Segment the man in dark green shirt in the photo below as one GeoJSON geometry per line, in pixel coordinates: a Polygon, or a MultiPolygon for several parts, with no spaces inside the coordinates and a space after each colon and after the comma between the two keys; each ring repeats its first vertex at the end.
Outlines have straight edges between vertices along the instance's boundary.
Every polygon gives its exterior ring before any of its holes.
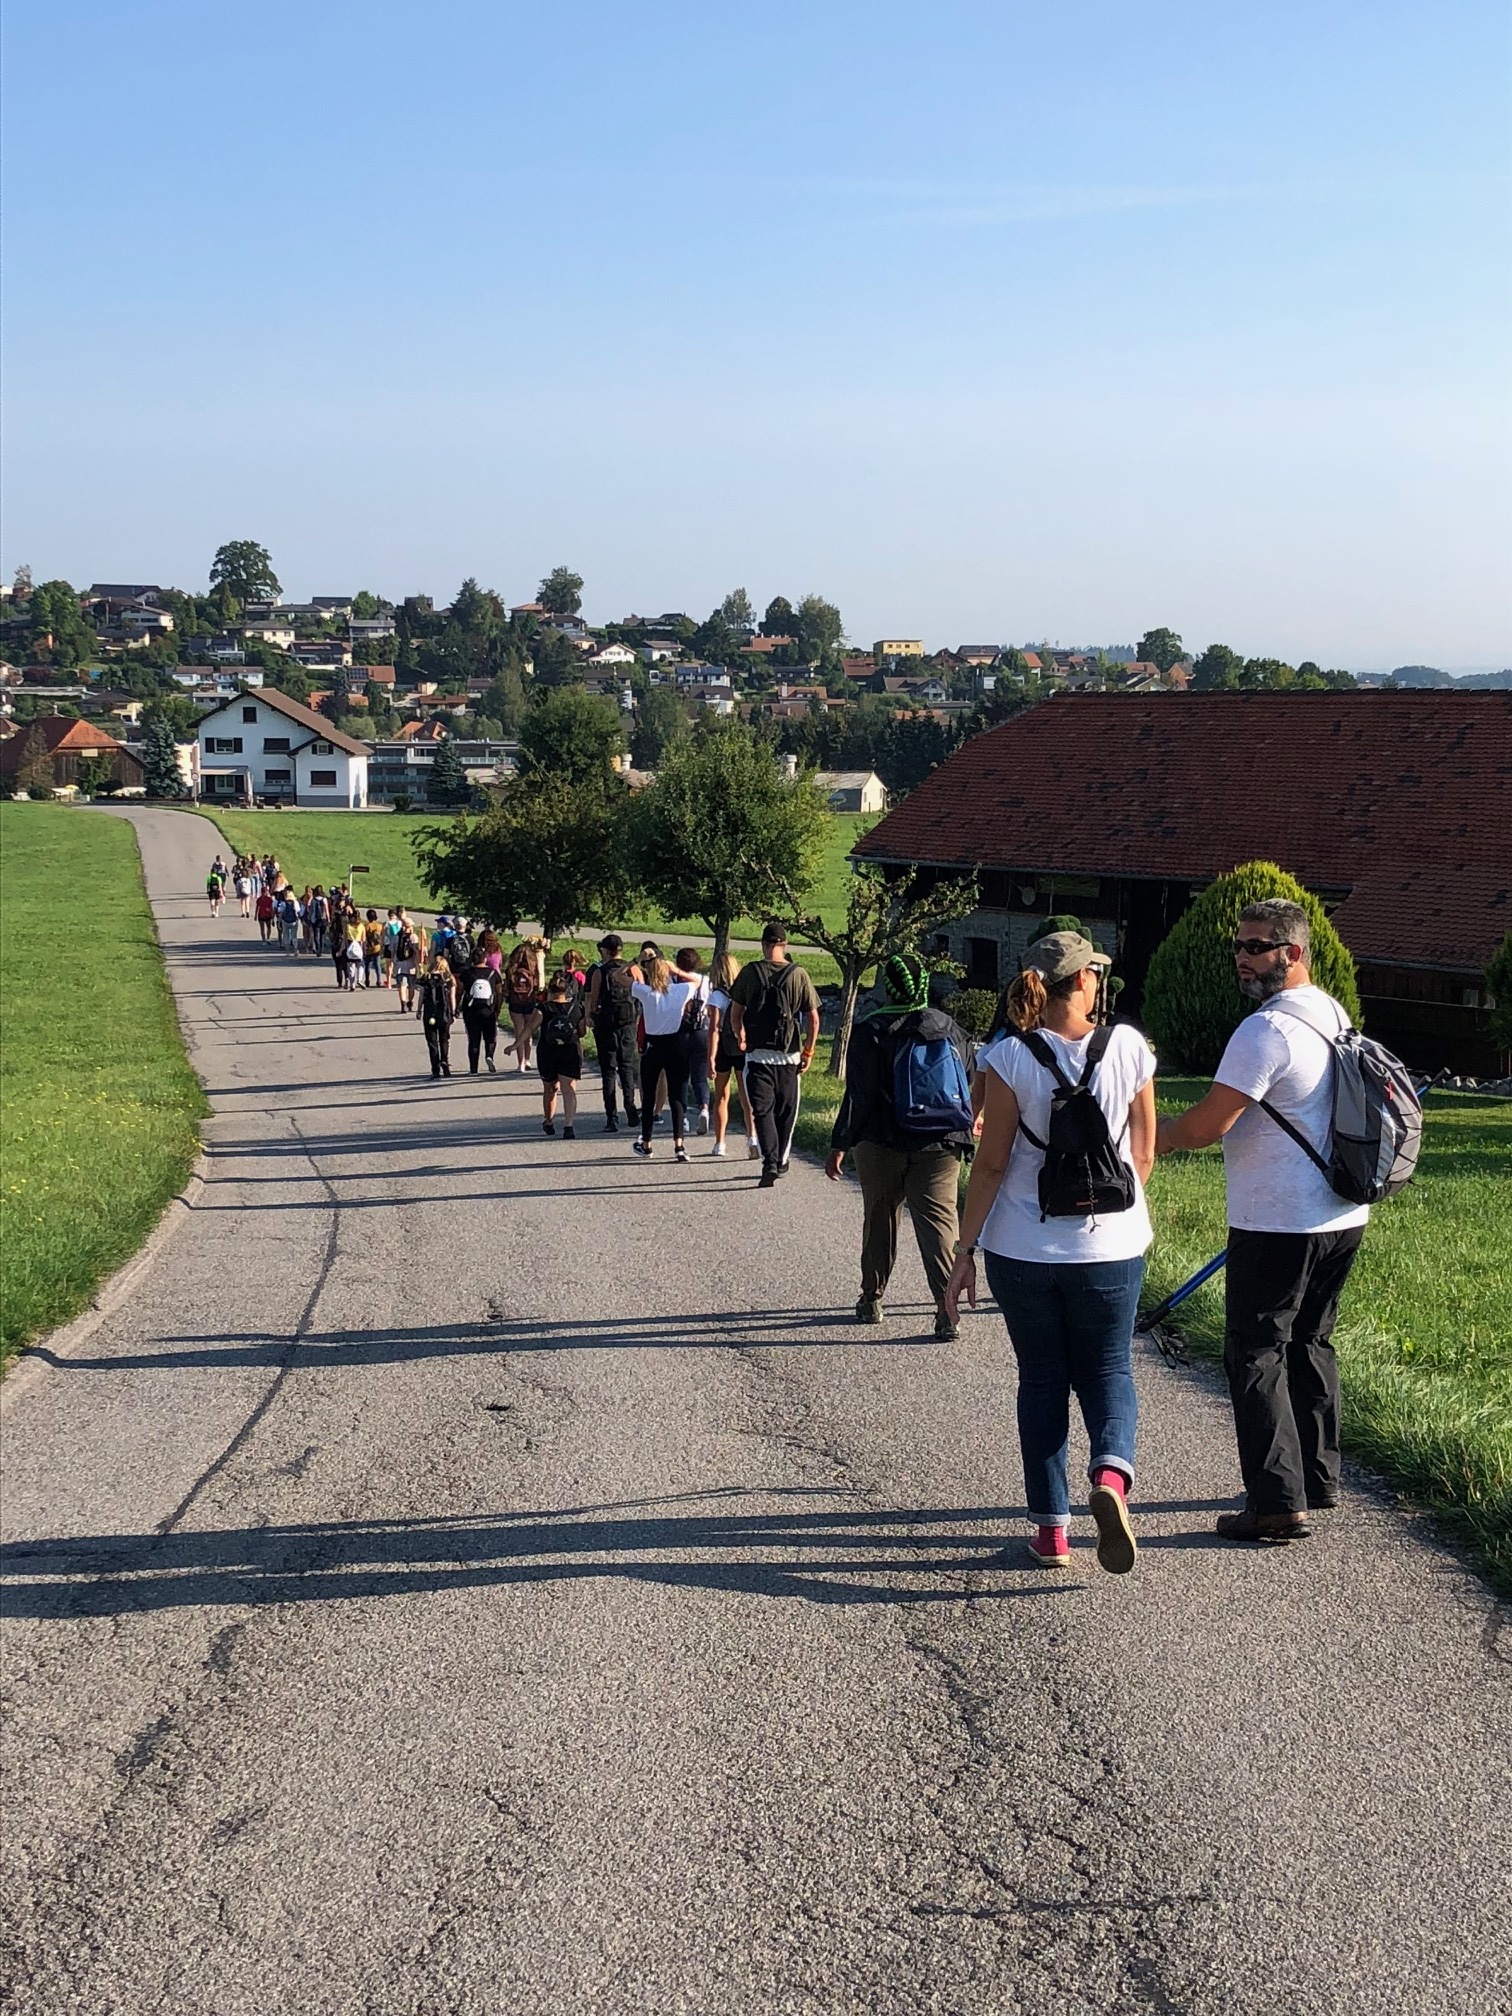
{"type": "Polygon", "coordinates": [[[799,1106],[800,1077],[812,1061],[819,1034],[820,1017],[818,997],[809,974],[788,957],[786,929],[773,922],[763,931],[761,961],[746,965],[736,977],[731,992],[730,1027],[745,1058],[744,1083],[764,1164],[758,1187],[771,1188],[786,1169],[799,1106]]]}

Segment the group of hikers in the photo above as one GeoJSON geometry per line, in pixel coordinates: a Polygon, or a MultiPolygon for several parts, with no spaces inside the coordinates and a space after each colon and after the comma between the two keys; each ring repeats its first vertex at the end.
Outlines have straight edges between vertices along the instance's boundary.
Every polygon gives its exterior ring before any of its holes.
{"type": "MultiPolygon", "coordinates": [[[[1073,918],[1047,918],[1001,997],[989,1036],[977,1043],[934,1000],[925,962],[904,952],[882,963],[872,1004],[853,1027],[825,1173],[838,1182],[849,1157],[863,1194],[858,1322],[880,1324],[906,1208],[933,1301],[935,1338],[956,1338],[961,1302],[976,1306],[979,1259],[1018,1363],[1017,1414],[1033,1562],[1053,1570],[1070,1561],[1069,1420],[1074,1393],[1090,1443],[1087,1501],[1103,1569],[1126,1574],[1138,1556],[1130,1513],[1138,1411],[1131,1352],[1152,1229],[1144,1191],[1159,1156],[1223,1143],[1228,1203],[1225,1358],[1246,1505],[1216,1520],[1222,1540],[1276,1546],[1311,1537],[1312,1515],[1337,1505],[1340,1471],[1339,1380],[1331,1333],[1373,1202],[1402,1186],[1415,1165],[1420,1117],[1413,1082],[1396,1060],[1353,1032],[1344,1008],[1310,979],[1310,921],[1301,906],[1277,897],[1247,907],[1232,947],[1237,993],[1255,1005],[1229,1039],[1208,1094],[1185,1113],[1156,1121],[1154,1051],[1134,1025],[1110,1020],[1111,961],[1073,918]],[[1374,1129],[1344,1145],[1333,1124],[1341,1076],[1374,1129]]],[[[534,937],[505,952],[496,934],[444,913],[427,933],[402,908],[363,915],[344,887],[295,894],[274,862],[236,861],[228,875],[243,908],[292,952],[331,944],[341,985],[397,986],[401,1010],[421,1019],[433,1077],[450,1076],[450,1030],[464,1023],[470,1071],[495,1070],[499,1025],[508,1013],[518,1071],[537,1066],[546,1134],[575,1139],[586,1036],[594,1038],[607,1133],[619,1132],[621,1107],[635,1154],[650,1158],[664,1112],[676,1161],[687,1162],[689,1134],[713,1134],[712,1155],[725,1157],[733,1087],[760,1188],[771,1189],[788,1169],[802,1086],[820,1037],[820,998],[777,923],[767,925],[758,961],[682,948],[669,960],[650,938],[629,961],[619,934],[605,934],[588,968],[534,937]]],[[[209,886],[217,915],[228,874],[218,860],[209,886]]]]}

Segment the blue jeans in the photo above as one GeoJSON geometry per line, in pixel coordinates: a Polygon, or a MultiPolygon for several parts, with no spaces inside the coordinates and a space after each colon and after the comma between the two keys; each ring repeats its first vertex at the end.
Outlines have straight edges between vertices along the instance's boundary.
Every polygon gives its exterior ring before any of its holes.
{"type": "Polygon", "coordinates": [[[983,1251],[987,1283],[1005,1319],[1019,1368],[1017,1414],[1029,1519],[1043,1525],[1069,1525],[1070,1507],[1066,1470],[1070,1393],[1075,1392],[1091,1443],[1090,1475],[1103,1466],[1121,1470],[1132,1482],[1137,1403],[1132,1374],[1132,1336],[1144,1271],[1144,1258],[1086,1264],[1025,1262],[983,1251]]]}

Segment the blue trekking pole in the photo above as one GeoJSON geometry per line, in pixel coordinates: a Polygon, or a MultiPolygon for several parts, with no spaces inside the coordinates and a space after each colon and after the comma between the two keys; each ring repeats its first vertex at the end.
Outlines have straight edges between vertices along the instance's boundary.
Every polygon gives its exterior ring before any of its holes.
{"type": "MultiPolygon", "coordinates": [[[[1182,1302],[1224,1267],[1227,1256],[1226,1251],[1220,1253],[1168,1296],[1141,1320],[1138,1327],[1149,1333],[1163,1355],[1171,1362],[1182,1364],[1188,1363],[1184,1350],[1176,1340],[1163,1337],[1158,1328],[1182,1302]]],[[[1432,1088],[1434,1081],[1430,1079],[1414,1089],[1420,1102],[1432,1088]]]]}

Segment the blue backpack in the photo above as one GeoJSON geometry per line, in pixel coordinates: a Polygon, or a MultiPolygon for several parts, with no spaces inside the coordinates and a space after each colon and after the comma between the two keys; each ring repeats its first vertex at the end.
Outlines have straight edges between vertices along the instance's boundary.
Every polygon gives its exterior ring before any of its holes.
{"type": "Polygon", "coordinates": [[[894,1058],[893,1095],[896,1122],[903,1133],[921,1144],[940,1141],[952,1135],[972,1135],[974,1122],[968,1077],[954,1045],[944,1037],[925,1039],[917,1033],[899,1044],[894,1058]]]}

